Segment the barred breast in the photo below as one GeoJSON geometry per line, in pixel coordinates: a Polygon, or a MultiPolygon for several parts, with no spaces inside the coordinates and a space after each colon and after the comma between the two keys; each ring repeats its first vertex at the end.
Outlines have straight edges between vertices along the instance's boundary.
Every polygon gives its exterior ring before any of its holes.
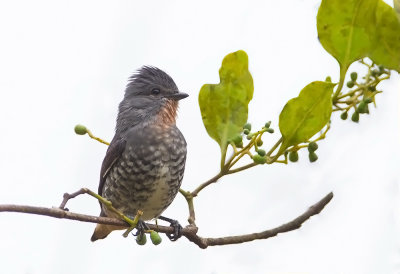
{"type": "Polygon", "coordinates": [[[174,125],[167,127],[163,127],[154,125],[141,128],[136,127],[129,131],[126,137],[126,147],[121,156],[112,167],[105,181],[103,188],[103,196],[112,202],[113,206],[128,216],[132,217],[136,215],[137,210],[143,210],[142,220],[149,220],[159,216],[172,202],[180,188],[183,176],[186,158],[186,141],[178,128],[174,125]]]}

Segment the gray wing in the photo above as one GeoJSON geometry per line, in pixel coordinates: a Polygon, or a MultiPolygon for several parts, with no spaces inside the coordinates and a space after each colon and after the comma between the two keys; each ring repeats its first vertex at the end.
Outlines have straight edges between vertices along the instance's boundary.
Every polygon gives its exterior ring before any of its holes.
{"type": "Polygon", "coordinates": [[[98,190],[98,194],[102,196],[102,190],[107,176],[112,167],[122,155],[126,145],[126,140],[124,139],[115,139],[115,137],[114,137],[107,151],[104,159],[102,165],[100,175],[100,180],[98,190]]]}

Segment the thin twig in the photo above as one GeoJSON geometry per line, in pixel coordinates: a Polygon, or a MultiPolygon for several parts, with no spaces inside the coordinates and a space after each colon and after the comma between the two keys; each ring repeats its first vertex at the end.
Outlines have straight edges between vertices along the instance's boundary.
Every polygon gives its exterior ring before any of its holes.
{"type": "Polygon", "coordinates": [[[183,189],[179,189],[179,192],[184,196],[186,200],[188,205],[189,213],[188,221],[190,225],[196,226],[195,221],[195,213],[193,199],[194,198],[192,194],[188,191],[184,191],[183,189]]]}
{"type": "Polygon", "coordinates": [[[81,188],[81,189],[71,194],[67,193],[64,193],[63,198],[63,200],[59,207],[59,208],[65,210],[69,210],[66,208],[65,207],[67,203],[70,199],[74,198],[79,195],[87,193],[85,192],[87,191],[83,188],[81,188]]]}
{"type": "Polygon", "coordinates": [[[193,197],[196,197],[200,191],[209,185],[218,181],[218,179],[219,179],[225,175],[225,174],[221,172],[219,173],[204,183],[203,183],[200,185],[193,191],[191,193],[193,197]]]}

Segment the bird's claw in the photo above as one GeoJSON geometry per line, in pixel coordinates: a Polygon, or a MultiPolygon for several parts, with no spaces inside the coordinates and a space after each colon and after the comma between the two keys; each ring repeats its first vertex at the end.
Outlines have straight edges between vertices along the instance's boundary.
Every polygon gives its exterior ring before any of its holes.
{"type": "Polygon", "coordinates": [[[170,226],[174,228],[174,232],[172,233],[166,233],[166,235],[171,241],[175,241],[179,239],[182,235],[182,232],[183,228],[179,223],[177,220],[175,220],[161,216],[157,218],[166,221],[170,223],[170,226]]]}
{"type": "Polygon", "coordinates": [[[172,221],[175,221],[171,223],[170,226],[174,228],[174,233],[170,234],[166,234],[168,238],[172,241],[176,241],[177,240],[182,236],[182,232],[183,228],[179,223],[178,221],[174,220],[172,221]]]}
{"type": "Polygon", "coordinates": [[[138,220],[138,222],[135,228],[136,228],[136,233],[133,233],[132,231],[132,235],[137,236],[145,233],[146,230],[149,230],[149,228],[145,222],[141,220],[138,220]]]}

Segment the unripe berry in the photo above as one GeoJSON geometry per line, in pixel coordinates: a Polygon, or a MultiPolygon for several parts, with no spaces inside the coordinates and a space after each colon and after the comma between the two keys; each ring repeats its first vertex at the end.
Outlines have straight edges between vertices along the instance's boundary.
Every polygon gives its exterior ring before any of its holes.
{"type": "Polygon", "coordinates": [[[368,90],[373,92],[374,91],[376,90],[376,86],[374,85],[370,86],[368,86],[368,90]]]}
{"type": "Polygon", "coordinates": [[[355,111],[352,116],[351,119],[353,122],[358,122],[359,120],[359,113],[356,111],[355,111]]]}
{"type": "Polygon", "coordinates": [[[327,76],[325,80],[327,82],[332,82],[331,77],[329,76],[327,76]]]}
{"type": "Polygon", "coordinates": [[[254,154],[252,158],[255,163],[260,164],[264,164],[266,163],[266,159],[260,155],[258,154],[254,154]]]}
{"type": "Polygon", "coordinates": [[[350,75],[351,80],[355,82],[357,79],[357,75],[358,77],[357,72],[352,72],[350,75]]]}
{"type": "Polygon", "coordinates": [[[368,103],[372,103],[373,100],[371,100],[373,99],[369,97],[364,99],[365,103],[370,104],[368,103]]]}
{"type": "Polygon", "coordinates": [[[246,136],[247,135],[250,133],[249,128],[248,130],[247,128],[243,130],[243,132],[246,136]]]}
{"type": "Polygon", "coordinates": [[[243,127],[244,129],[248,129],[248,131],[251,131],[251,124],[250,123],[246,123],[243,127]]]}
{"type": "Polygon", "coordinates": [[[348,81],[347,83],[347,87],[350,88],[352,88],[354,86],[354,82],[352,81],[348,81]]]}
{"type": "Polygon", "coordinates": [[[379,70],[375,69],[374,70],[373,69],[371,73],[372,75],[373,76],[377,76],[381,75],[381,72],[379,70]]]}
{"type": "Polygon", "coordinates": [[[139,245],[145,245],[147,241],[146,235],[143,233],[144,234],[139,234],[136,238],[136,243],[139,245]]]}
{"type": "Polygon", "coordinates": [[[317,161],[318,157],[316,153],[314,152],[310,152],[309,155],[309,160],[310,162],[314,162],[317,161]]]}
{"type": "Polygon", "coordinates": [[[274,129],[270,128],[268,128],[265,130],[269,133],[274,133],[274,129]]]}
{"type": "Polygon", "coordinates": [[[289,152],[289,160],[292,162],[297,162],[299,158],[298,153],[297,151],[293,151],[289,152]]]}
{"type": "Polygon", "coordinates": [[[162,241],[161,237],[160,236],[156,231],[152,231],[150,234],[150,238],[153,244],[156,245],[160,244],[162,241]]]}
{"type": "Polygon", "coordinates": [[[271,124],[271,121],[267,121],[269,122],[265,123],[265,128],[269,128],[271,124]]]}
{"type": "Polygon", "coordinates": [[[308,146],[308,150],[309,152],[313,152],[317,150],[318,148],[318,144],[314,142],[310,142],[308,146]]]}
{"type": "Polygon", "coordinates": [[[75,126],[74,130],[76,134],[81,135],[85,135],[87,132],[87,128],[84,126],[79,124],[75,126]]]}
{"type": "Polygon", "coordinates": [[[345,112],[342,113],[340,117],[342,120],[346,120],[348,118],[348,114],[346,110],[345,112]]]}
{"type": "Polygon", "coordinates": [[[257,142],[257,146],[262,146],[263,145],[263,141],[260,139],[258,139],[257,142]]]}
{"type": "Polygon", "coordinates": [[[241,143],[242,141],[242,135],[238,134],[240,135],[236,135],[232,140],[235,144],[236,145],[241,143]]]}
{"type": "Polygon", "coordinates": [[[262,155],[262,157],[266,155],[266,151],[262,149],[258,149],[257,152],[261,157],[262,155]]]}
{"type": "Polygon", "coordinates": [[[365,101],[361,101],[358,106],[357,108],[357,112],[360,113],[366,113],[367,109],[367,103],[365,101]]]}

